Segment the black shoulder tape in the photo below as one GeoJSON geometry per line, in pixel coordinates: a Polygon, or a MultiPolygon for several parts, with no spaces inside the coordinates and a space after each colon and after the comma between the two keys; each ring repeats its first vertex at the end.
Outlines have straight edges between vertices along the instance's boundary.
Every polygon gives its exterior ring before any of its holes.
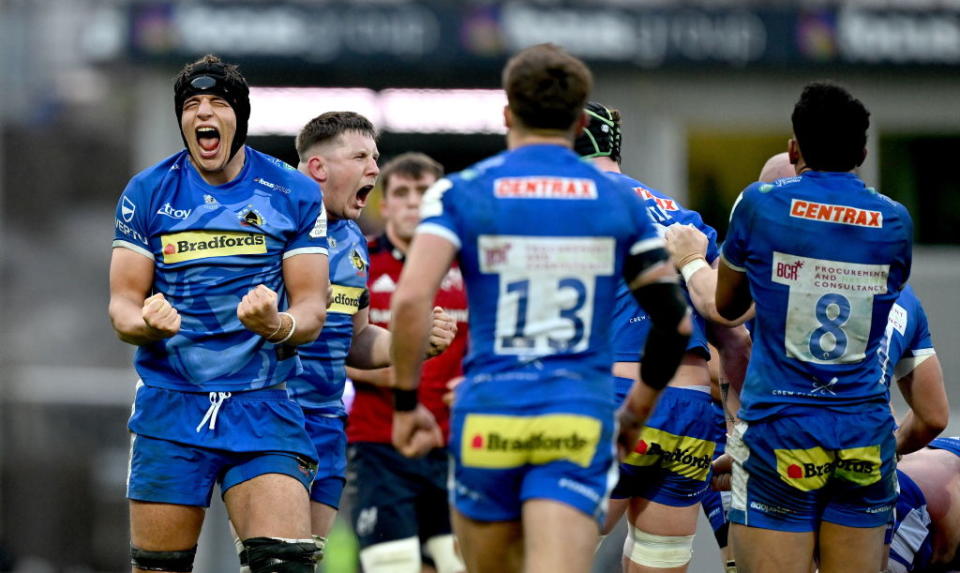
{"type": "Polygon", "coordinates": [[[641,378],[644,383],[656,389],[661,389],[667,385],[672,378],[685,353],[689,336],[678,333],[677,328],[689,311],[686,301],[678,284],[674,282],[656,282],[644,286],[634,291],[635,298],[650,317],[652,326],[647,338],[641,361],[641,378]]]}

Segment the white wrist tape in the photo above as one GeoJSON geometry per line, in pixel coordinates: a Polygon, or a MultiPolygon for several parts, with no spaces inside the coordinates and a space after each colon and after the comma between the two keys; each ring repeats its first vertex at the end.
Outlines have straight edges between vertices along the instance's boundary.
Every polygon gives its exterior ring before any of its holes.
{"type": "Polygon", "coordinates": [[[680,270],[685,282],[689,283],[692,276],[698,271],[703,268],[708,268],[709,266],[705,259],[701,258],[698,258],[686,264],[680,270]]]}

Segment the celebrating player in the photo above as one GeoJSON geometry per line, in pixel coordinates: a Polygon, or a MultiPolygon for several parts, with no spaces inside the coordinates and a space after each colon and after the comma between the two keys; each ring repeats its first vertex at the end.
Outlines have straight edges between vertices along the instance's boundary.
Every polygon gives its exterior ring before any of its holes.
{"type": "Polygon", "coordinates": [[[186,148],[134,177],[119,200],[110,272],[110,317],[121,340],[138,346],[135,364],[141,378],[129,427],[133,435],[127,495],[130,500],[132,570],[191,572],[202,521],[216,481],[254,573],[274,571],[313,572],[317,549],[311,536],[307,492],[314,473],[316,454],[304,429],[301,409],[288,398],[283,383],[301,368],[294,347],[313,341],[325,319],[327,272],[326,219],[315,183],[275,159],[244,146],[250,109],[246,82],[236,67],[210,55],[183,67],[175,83],[175,109],[186,148]]]}
{"type": "MultiPolygon", "coordinates": [[[[421,569],[421,540],[439,573],[458,573],[464,568],[455,550],[447,498],[448,457],[444,448],[436,448],[421,458],[408,458],[399,453],[392,444],[393,397],[389,387],[393,378],[391,369],[363,370],[348,368],[348,375],[354,382],[356,393],[347,428],[349,445],[348,486],[353,523],[361,547],[360,556],[364,571],[368,573],[419,573],[421,569]]],[[[420,219],[420,207],[423,194],[444,173],[441,165],[423,153],[403,153],[382,167],[380,185],[383,192],[381,210],[386,223],[384,233],[369,243],[371,270],[368,280],[372,321],[386,328],[389,324],[390,302],[405,262],[405,257],[420,219]]],[[[445,439],[449,432],[449,410],[442,400],[448,382],[462,373],[461,363],[466,349],[466,297],[459,268],[455,264],[443,279],[435,303],[457,318],[457,337],[443,353],[425,362],[419,390],[420,399],[437,419],[445,439]]]]}
{"type": "Polygon", "coordinates": [[[595,546],[598,522],[603,520],[605,499],[616,473],[613,456],[616,437],[608,326],[618,282],[624,279],[651,317],[652,329],[645,351],[662,359],[643,363],[640,382],[632,387],[620,416],[620,446],[630,450],[659,390],[671,379],[683,355],[689,332],[688,310],[660,239],[636,193],[585,163],[569,148],[586,121],[583,110],[593,80],[584,63],[551,45],[538,45],[522,51],[509,61],[502,76],[508,102],[504,112],[509,150],[435,183],[424,198],[421,221],[392,304],[395,386],[394,444],[411,456],[430,447],[437,423],[416,397],[423,351],[429,327],[426,312],[455,255],[459,257],[469,299],[471,345],[464,382],[458,387],[451,423],[450,447],[454,462],[454,526],[468,571],[588,571],[595,546]]]}
{"type": "MultiPolygon", "coordinates": [[[[711,397],[711,382],[707,362],[709,355],[705,320],[694,314],[693,333],[681,363],[641,433],[639,445],[620,465],[620,479],[611,496],[610,511],[605,529],[610,530],[628,510],[628,537],[624,553],[629,571],[685,570],[691,556],[700,503],[709,486],[710,463],[724,430],[722,416],[718,425],[711,397]]],[[[709,236],[709,261],[717,259],[716,234],[696,212],[685,209],[672,198],[622,174],[620,166],[621,146],[621,118],[619,112],[592,101],[585,107],[590,122],[575,142],[575,149],[610,177],[633,189],[644,200],[651,218],[659,230],[675,224],[694,225],[709,236]]],[[[649,316],[636,302],[624,283],[618,288],[612,341],[615,361],[613,367],[618,388],[617,401],[621,401],[630,387],[639,378],[638,355],[649,332],[649,316]]],[[[657,360],[655,355],[645,359],[657,360]]]]}
{"type": "MultiPolygon", "coordinates": [[[[376,181],[379,171],[375,129],[368,119],[354,112],[327,112],[309,121],[297,136],[296,145],[300,160],[298,169],[322,186],[324,204],[329,220],[331,299],[325,326],[315,342],[299,349],[304,366],[303,373],[290,379],[288,387],[291,395],[303,408],[309,433],[314,443],[319,464],[317,475],[310,490],[312,531],[321,549],[333,524],[345,481],[346,456],[345,412],[342,398],[346,377],[346,364],[360,368],[378,368],[390,365],[390,331],[370,323],[367,281],[370,266],[366,240],[356,222],[376,181]]],[[[457,331],[454,320],[436,307],[431,335],[429,355],[439,353],[449,345],[457,331]]]]}
{"type": "Polygon", "coordinates": [[[869,112],[844,89],[826,82],[806,85],[792,115],[794,138],[789,141],[789,155],[800,177],[750,185],[734,205],[717,281],[716,310],[723,318],[736,319],[756,303],[754,346],[741,399],[740,419],[726,447],[734,461],[731,510],[732,534],[738,565],[747,571],[810,571],[817,546],[821,571],[879,571],[882,560],[883,535],[896,499],[894,426],[877,352],[889,311],[910,273],[912,225],[906,209],[869,188],[852,172],[864,161],[869,112]]]}

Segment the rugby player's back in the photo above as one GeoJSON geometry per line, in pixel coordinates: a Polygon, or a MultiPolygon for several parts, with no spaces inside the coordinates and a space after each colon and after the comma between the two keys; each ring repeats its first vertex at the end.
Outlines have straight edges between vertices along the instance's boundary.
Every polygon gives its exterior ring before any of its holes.
{"type": "Polygon", "coordinates": [[[735,204],[723,256],[730,267],[747,273],[757,312],[754,346],[743,395],[743,419],[761,419],[791,404],[835,406],[885,401],[886,387],[880,383],[883,368],[875,356],[887,323],[889,311],[908,278],[911,263],[912,223],[904,207],[865,186],[857,176],[851,173],[808,171],[801,176],[748,187],[735,204]]]}
{"type": "Polygon", "coordinates": [[[625,255],[663,246],[641,200],[628,187],[612,180],[566,148],[556,145],[528,145],[496,156],[438,182],[424,198],[420,231],[442,235],[459,247],[460,266],[466,282],[470,311],[470,353],[465,365],[469,380],[508,380],[513,388],[553,376],[578,379],[578,384],[570,384],[566,397],[609,395],[611,358],[608,328],[625,255]]]}

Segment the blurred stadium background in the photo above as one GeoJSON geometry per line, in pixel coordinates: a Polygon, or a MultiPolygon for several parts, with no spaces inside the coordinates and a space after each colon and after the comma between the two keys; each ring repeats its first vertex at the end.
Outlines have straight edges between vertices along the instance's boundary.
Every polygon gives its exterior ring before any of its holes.
{"type": "MultiPolygon", "coordinates": [[[[182,147],[173,111],[172,78],[182,64],[210,51],[238,64],[255,88],[249,145],[295,163],[292,134],[311,117],[330,109],[352,109],[368,115],[384,131],[379,144],[384,160],[407,150],[425,151],[453,171],[503,149],[499,71],[507,55],[530,44],[552,40],[588,61],[597,76],[594,98],[621,109],[625,118],[624,169],[696,209],[723,234],[730,204],[770,155],[784,150],[790,133],[789,114],[804,82],[827,77],[844,83],[873,111],[868,158],[861,173],[865,180],[908,206],[917,224],[913,283],[927,310],[955,410],[948,433],[960,434],[960,333],[960,176],[960,0],[755,1],[717,0],[690,3],[668,0],[426,2],[409,0],[330,1],[0,0],[0,226],[3,248],[0,300],[0,570],[10,570],[9,555],[17,556],[16,571],[85,573],[127,571],[127,522],[124,489],[127,448],[125,423],[133,391],[132,348],[115,340],[106,316],[108,266],[115,200],[131,175],[182,147]]],[[[209,517],[196,570],[219,573],[238,570],[218,506],[209,517]]],[[[355,571],[349,529],[341,526],[328,553],[327,571],[355,571]]],[[[702,532],[691,571],[719,571],[712,536],[702,532]]],[[[366,230],[378,229],[376,203],[367,209],[366,230]]]]}

